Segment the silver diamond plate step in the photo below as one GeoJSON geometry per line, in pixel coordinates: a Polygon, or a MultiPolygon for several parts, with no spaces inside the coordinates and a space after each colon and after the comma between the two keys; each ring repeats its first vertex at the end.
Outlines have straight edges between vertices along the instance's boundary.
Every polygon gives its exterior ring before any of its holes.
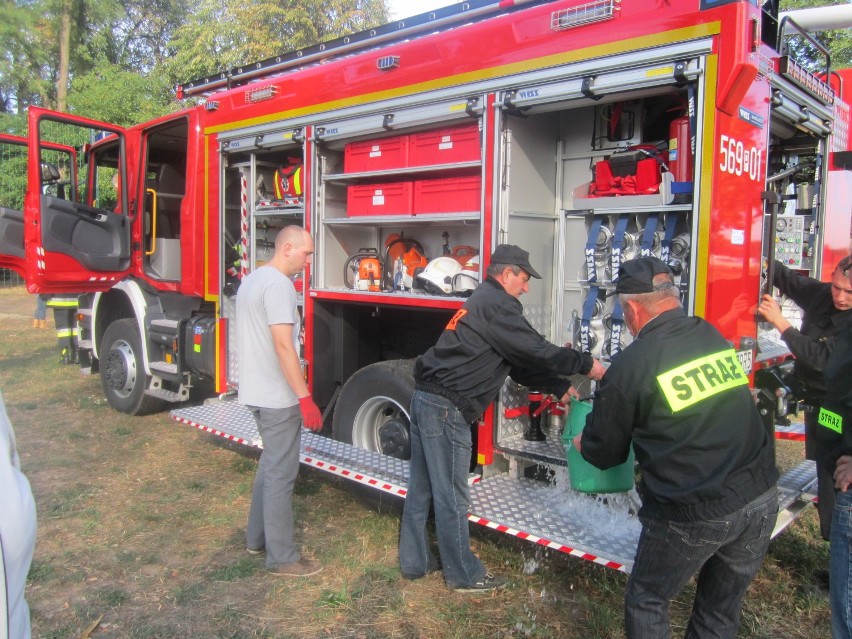
{"type": "Polygon", "coordinates": [[[495,448],[511,456],[556,466],[567,466],[566,454],[558,429],[550,427],[543,427],[542,432],[547,436],[545,441],[528,441],[523,438],[523,433],[521,432],[503,438],[495,448]]]}
{"type": "MultiPolygon", "coordinates": [[[[567,470],[557,469],[555,484],[500,475],[471,485],[471,504],[468,518],[473,522],[507,534],[624,572],[630,571],[641,528],[628,494],[594,496],[581,494],[569,489],[567,470]]],[[[303,430],[300,456],[302,463],[402,497],[407,493],[408,462],[367,451],[303,430]]],[[[175,420],[239,443],[258,448],[263,447],[253,417],[247,408],[235,401],[216,401],[206,405],[175,410],[170,413],[175,420]]],[[[808,492],[814,488],[816,472],[814,462],[806,461],[782,476],[779,482],[779,504],[782,510],[774,534],[780,533],[812,501],[808,492]]],[[[551,447],[562,446],[557,434],[545,442],[514,442],[520,448],[532,443],[542,456],[551,457],[551,447]]],[[[520,453],[527,458],[533,457],[528,448],[520,453]]],[[[508,453],[507,441],[501,448],[508,453]]]]}
{"type": "Polygon", "coordinates": [[[625,572],[630,572],[641,528],[638,518],[630,513],[630,500],[625,493],[597,497],[578,493],[558,484],[552,485],[528,479],[512,479],[506,475],[485,480],[471,487],[471,520],[488,527],[557,550],[625,572]]]}
{"type": "MultiPolygon", "coordinates": [[[[403,497],[408,479],[408,462],[365,450],[302,429],[300,458],[303,463],[403,497]]],[[[223,401],[201,406],[173,410],[170,414],[176,420],[235,442],[262,449],[262,443],[254,418],[246,407],[236,401],[223,401]]]]}

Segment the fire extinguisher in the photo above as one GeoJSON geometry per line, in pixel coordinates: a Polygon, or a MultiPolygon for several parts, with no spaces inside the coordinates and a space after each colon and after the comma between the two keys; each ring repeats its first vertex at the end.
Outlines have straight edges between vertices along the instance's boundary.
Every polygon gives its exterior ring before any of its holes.
{"type": "Polygon", "coordinates": [[[668,164],[675,182],[691,182],[693,178],[692,169],[692,158],[690,134],[690,120],[685,114],[671,120],[669,128],[669,153],[668,164]]]}

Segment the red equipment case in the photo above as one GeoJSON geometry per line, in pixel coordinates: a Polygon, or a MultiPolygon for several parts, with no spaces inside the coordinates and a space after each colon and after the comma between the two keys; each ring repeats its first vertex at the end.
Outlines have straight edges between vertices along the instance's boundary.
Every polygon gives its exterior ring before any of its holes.
{"type": "Polygon", "coordinates": [[[410,166],[419,166],[462,162],[477,161],[481,159],[479,131],[477,125],[466,125],[459,127],[445,128],[411,134],[409,143],[410,153],[410,166]]]}
{"type": "Polygon", "coordinates": [[[414,181],[413,210],[414,214],[472,212],[480,210],[481,179],[477,177],[462,177],[422,180],[414,181]]]}
{"type": "Polygon", "coordinates": [[[347,216],[396,215],[409,215],[412,211],[412,183],[408,181],[377,184],[353,185],[348,187],[347,200],[347,216]]]}

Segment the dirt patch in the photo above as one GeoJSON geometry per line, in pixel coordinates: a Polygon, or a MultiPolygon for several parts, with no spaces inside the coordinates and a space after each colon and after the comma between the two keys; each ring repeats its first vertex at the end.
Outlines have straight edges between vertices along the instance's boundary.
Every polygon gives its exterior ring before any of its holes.
{"type": "MultiPolygon", "coordinates": [[[[264,571],[263,558],[245,554],[244,529],[257,453],[176,423],[166,413],[139,418],[116,413],[105,403],[98,380],[59,363],[53,331],[31,328],[35,300],[21,289],[0,290],[0,384],[17,437],[23,465],[36,497],[39,521],[37,545],[27,591],[35,637],[47,639],[78,637],[97,620],[91,638],[298,638],[411,639],[540,637],[601,638],[622,636],[622,599],[626,575],[475,526],[472,543],[489,567],[510,577],[509,587],[500,593],[472,597],[447,591],[439,573],[413,583],[401,579],[397,566],[398,516],[378,513],[364,506],[345,482],[303,467],[296,487],[295,506],[301,542],[326,568],[320,575],[300,581],[272,577],[264,571]]],[[[745,603],[741,637],[829,637],[827,600],[812,573],[827,566],[827,547],[817,538],[815,518],[811,512],[777,540],[745,603]]],[[[682,634],[692,594],[689,590],[673,604],[674,635],[682,634]]],[[[800,445],[782,442],[778,451],[792,463],[801,457],[800,445]]]]}

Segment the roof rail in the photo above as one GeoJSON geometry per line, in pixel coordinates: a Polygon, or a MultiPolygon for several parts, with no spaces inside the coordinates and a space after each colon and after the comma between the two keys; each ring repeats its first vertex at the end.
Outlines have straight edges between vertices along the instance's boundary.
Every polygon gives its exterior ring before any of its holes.
{"type": "Polygon", "coordinates": [[[462,2],[410,17],[290,52],[247,65],[233,68],[217,74],[178,85],[176,91],[178,98],[209,94],[217,89],[234,87],[255,79],[265,77],[333,56],[338,56],[368,49],[379,45],[405,40],[419,34],[428,33],[457,26],[474,18],[486,18],[498,13],[507,13],[529,5],[543,4],[552,0],[466,0],[462,2]]]}

